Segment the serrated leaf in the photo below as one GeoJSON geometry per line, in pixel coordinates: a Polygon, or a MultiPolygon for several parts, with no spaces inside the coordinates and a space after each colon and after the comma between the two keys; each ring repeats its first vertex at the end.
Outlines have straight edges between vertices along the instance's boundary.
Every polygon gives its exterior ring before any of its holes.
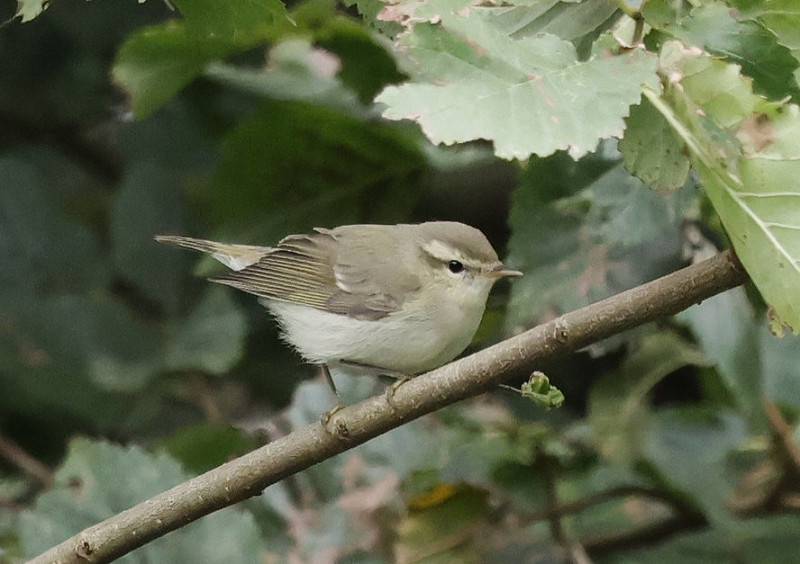
{"type": "Polygon", "coordinates": [[[787,48],[769,31],[753,21],[737,21],[737,12],[723,2],[718,1],[704,2],[685,13],[666,7],[670,0],[651,0],[644,5],[645,20],[673,37],[702,48],[711,54],[721,57],[728,63],[735,63],[741,66],[743,74],[753,78],[756,91],[773,99],[782,99],[785,95],[798,95],[798,86],[793,74],[797,72],[798,63],[787,48]]]}
{"type": "MultiPolygon", "coordinates": [[[[19,528],[21,541],[26,556],[31,557],[55,545],[81,530],[128,508],[189,478],[177,462],[166,454],[154,456],[135,446],[125,448],[107,443],[77,439],[72,441],[67,457],[56,472],[54,488],[38,497],[34,508],[22,514],[19,528]]],[[[219,563],[232,561],[255,564],[263,562],[261,541],[258,528],[251,514],[239,509],[228,508],[217,512],[145,545],[119,560],[123,564],[155,562],[198,562],[219,563]]]]}
{"type": "MultiPolygon", "coordinates": [[[[800,293],[800,191],[794,180],[800,175],[800,111],[796,105],[788,105],[777,111],[765,105],[764,112],[756,116],[747,114],[760,108],[747,88],[729,88],[731,76],[720,84],[721,92],[732,99],[723,105],[727,109],[739,107],[742,114],[712,111],[710,115],[721,115],[729,125],[738,125],[736,142],[732,132],[717,122],[698,114],[693,97],[699,85],[689,82],[680,88],[671,88],[666,94],[667,103],[652,92],[646,92],[648,97],[667,119],[686,144],[707,194],[724,225],[739,257],[766,301],[774,308],[778,317],[796,333],[800,333],[800,307],[796,298],[800,293]],[[741,150],[734,142],[741,143],[741,150]]],[[[696,65],[704,56],[686,50],[677,60],[676,67],[696,65]]],[[[703,81],[699,97],[707,99],[713,92],[713,86],[703,81]]]]}
{"type": "Polygon", "coordinates": [[[166,366],[172,370],[201,370],[214,374],[220,374],[229,370],[240,358],[243,350],[246,333],[246,320],[244,314],[233,300],[228,289],[213,285],[205,294],[197,306],[191,311],[187,317],[171,328],[166,350],[166,366]]]}
{"type": "Polygon", "coordinates": [[[508,262],[525,272],[525,276],[514,283],[506,317],[508,329],[529,326],[548,317],[578,308],[666,273],[678,260],[682,243],[679,228],[685,213],[693,204],[695,196],[690,188],[663,196],[655,193],[625,171],[613,160],[606,161],[605,167],[598,166],[599,158],[589,157],[576,163],[556,156],[531,164],[530,171],[514,192],[509,224],[512,228],[508,262]],[[548,193],[556,187],[566,193],[564,197],[548,193]],[[568,190],[582,189],[571,196],[568,190]]]}
{"type": "Polygon", "coordinates": [[[596,56],[586,61],[579,61],[573,45],[554,36],[542,36],[514,39],[479,16],[480,9],[475,8],[465,17],[450,14],[441,25],[419,24],[401,38],[401,45],[418,64],[417,82],[386,88],[376,99],[388,106],[383,115],[391,119],[412,119],[418,122],[427,136],[435,143],[451,144],[479,139],[492,140],[498,157],[524,159],[533,154],[543,156],[565,149],[575,158],[594,150],[600,139],[622,135],[629,107],[638,101],[643,83],[657,87],[654,56],[644,51],[636,50],[617,56],[596,56]]]}
{"type": "Polygon", "coordinates": [[[676,189],[685,184],[689,171],[690,161],[683,153],[683,144],[666,121],[647,99],[643,99],[641,104],[632,107],[630,114],[626,121],[626,130],[624,138],[619,142],[619,148],[623,156],[623,161],[627,170],[638,177],[651,188],[660,191],[668,191],[676,189]]]}
{"type": "Polygon", "coordinates": [[[49,0],[17,0],[17,8],[14,17],[20,17],[23,24],[34,19],[49,7],[49,0]]]}
{"type": "MultiPolygon", "coordinates": [[[[731,0],[732,5],[736,7],[738,11],[734,14],[738,19],[749,18],[754,19],[774,35],[778,43],[789,49],[792,56],[800,63],[800,5],[794,0],[731,0]]],[[[794,71],[795,87],[800,86],[800,67],[794,71]]]]}

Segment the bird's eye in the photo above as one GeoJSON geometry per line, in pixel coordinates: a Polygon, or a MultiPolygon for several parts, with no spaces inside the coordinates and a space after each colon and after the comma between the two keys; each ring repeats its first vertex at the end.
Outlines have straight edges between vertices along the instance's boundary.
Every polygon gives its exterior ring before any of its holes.
{"type": "Polygon", "coordinates": [[[462,272],[464,269],[464,265],[459,261],[455,260],[451,260],[448,264],[448,268],[452,273],[456,274],[462,272]]]}

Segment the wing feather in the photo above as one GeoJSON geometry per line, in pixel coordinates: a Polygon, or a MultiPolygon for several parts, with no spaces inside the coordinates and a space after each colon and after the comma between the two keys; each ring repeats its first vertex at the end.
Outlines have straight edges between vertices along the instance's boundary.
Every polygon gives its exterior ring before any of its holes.
{"type": "Polygon", "coordinates": [[[297,303],[339,314],[366,319],[379,319],[399,309],[408,293],[419,288],[419,280],[402,260],[396,258],[404,256],[402,245],[410,243],[398,235],[398,229],[404,226],[345,226],[331,230],[317,229],[315,234],[287,236],[257,262],[243,269],[211,280],[266,298],[297,303]]]}

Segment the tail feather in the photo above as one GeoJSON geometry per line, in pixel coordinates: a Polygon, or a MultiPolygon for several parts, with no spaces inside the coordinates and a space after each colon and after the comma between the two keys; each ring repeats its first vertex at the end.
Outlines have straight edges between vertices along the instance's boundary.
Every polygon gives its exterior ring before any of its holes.
{"type": "Polygon", "coordinates": [[[202,252],[209,254],[214,258],[234,271],[239,271],[257,262],[273,249],[269,247],[222,243],[182,236],[168,235],[158,235],[153,238],[160,243],[169,244],[202,252]]]}

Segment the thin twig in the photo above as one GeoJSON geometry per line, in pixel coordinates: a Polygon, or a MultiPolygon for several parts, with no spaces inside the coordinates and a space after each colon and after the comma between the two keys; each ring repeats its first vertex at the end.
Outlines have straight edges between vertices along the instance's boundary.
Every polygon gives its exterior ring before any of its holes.
{"type": "Polygon", "coordinates": [[[582,545],[588,553],[596,557],[611,552],[653,545],[678,534],[703,529],[708,526],[708,522],[704,515],[698,512],[692,512],[671,517],[650,525],[644,526],[633,530],[591,537],[581,541],[582,545]]]}
{"type": "Polygon", "coordinates": [[[396,389],[391,401],[383,394],[342,409],[331,417],[330,432],[317,423],[310,425],[151,498],[77,534],[32,560],[32,564],[57,563],[109,562],[148,542],[214,511],[259,494],[265,487],[423,415],[459,401],[491,390],[506,379],[527,375],[545,359],[566,354],[625,330],[675,313],[716,294],[742,284],[748,277],[733,253],[725,252],[707,260],[568,314],[411,380],[396,389]]]}
{"type": "Polygon", "coordinates": [[[787,423],[777,406],[772,402],[764,398],[763,404],[767,420],[773,433],[777,447],[785,461],[790,467],[789,471],[795,476],[800,475],[800,448],[794,440],[792,427],[787,423]]]}
{"type": "Polygon", "coordinates": [[[44,488],[50,488],[53,483],[53,472],[49,467],[35,458],[14,442],[0,434],[0,455],[18,468],[27,475],[35,480],[44,488]]]}
{"type": "Polygon", "coordinates": [[[649,497],[671,505],[682,505],[679,500],[664,492],[654,490],[639,486],[620,486],[588,495],[572,502],[563,503],[553,507],[549,507],[541,511],[526,513],[520,520],[526,524],[551,518],[555,516],[562,517],[578,513],[596,505],[599,505],[618,498],[633,496],[649,497]]]}

